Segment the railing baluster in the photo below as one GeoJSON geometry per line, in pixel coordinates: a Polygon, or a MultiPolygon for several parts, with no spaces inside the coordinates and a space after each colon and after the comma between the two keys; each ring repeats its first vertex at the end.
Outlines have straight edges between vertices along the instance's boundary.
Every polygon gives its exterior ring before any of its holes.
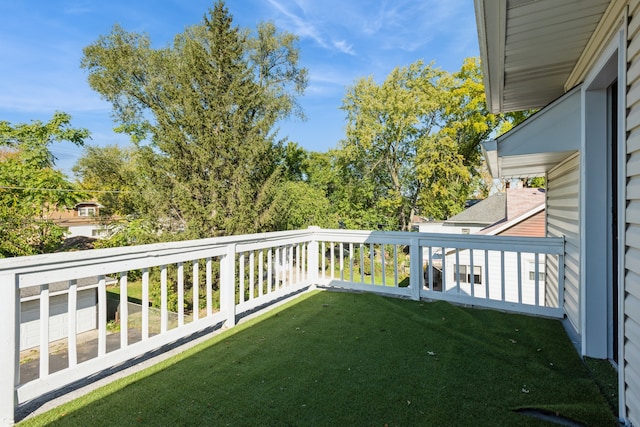
{"type": "Polygon", "coordinates": [[[40,349],[39,364],[39,377],[42,378],[49,375],[49,307],[50,303],[49,298],[49,284],[44,284],[40,286],[39,312],[40,326],[40,341],[39,345],[40,349]]]}
{"type": "Polygon", "coordinates": [[[142,318],[141,335],[143,341],[149,338],[149,269],[145,267],[142,271],[142,318]]]}
{"type": "Polygon", "coordinates": [[[428,267],[427,265],[428,273],[428,288],[430,291],[434,291],[433,270],[433,251],[431,246],[429,246],[428,249],[428,267]]]}
{"type": "Polygon", "coordinates": [[[285,261],[285,269],[283,270],[284,278],[283,282],[283,286],[288,286],[291,284],[293,276],[292,273],[293,263],[292,258],[293,258],[292,254],[293,248],[292,246],[288,246],[283,248],[285,261]]]}
{"type": "Polygon", "coordinates": [[[122,349],[128,346],[128,283],[127,272],[121,272],[120,275],[120,343],[120,348],[122,349]]]}
{"type": "Polygon", "coordinates": [[[288,259],[288,249],[286,246],[282,246],[284,247],[281,247],[281,259],[282,263],[281,274],[280,289],[286,286],[287,282],[287,278],[289,270],[288,259]]]}
{"type": "Polygon", "coordinates": [[[344,282],[344,246],[341,242],[339,249],[339,253],[340,259],[339,263],[340,275],[340,280],[344,282]]]}
{"type": "Polygon", "coordinates": [[[370,261],[371,285],[375,285],[375,274],[374,263],[374,244],[370,242],[369,246],[370,256],[370,261]]]}
{"type": "Polygon", "coordinates": [[[67,328],[68,332],[68,352],[69,368],[73,367],[77,365],[77,280],[70,280],[68,284],[68,303],[67,316],[68,324],[67,328]]]}
{"type": "Polygon", "coordinates": [[[239,276],[238,280],[239,284],[239,300],[242,304],[245,300],[245,269],[244,265],[245,261],[245,254],[244,252],[239,255],[239,276]]]}
{"type": "Polygon", "coordinates": [[[192,305],[192,317],[193,321],[198,320],[199,318],[199,260],[193,260],[192,269],[193,278],[192,283],[192,298],[193,296],[192,305]]]}
{"type": "Polygon", "coordinates": [[[360,261],[361,279],[361,283],[363,283],[364,285],[365,279],[364,259],[364,246],[361,242],[359,246],[360,252],[360,261]]]}
{"type": "Polygon", "coordinates": [[[289,285],[293,285],[294,281],[294,247],[292,244],[289,248],[288,252],[289,254],[288,259],[288,263],[289,281],[289,285]]]}
{"type": "Polygon", "coordinates": [[[268,263],[267,268],[268,272],[267,277],[267,293],[271,292],[272,281],[273,275],[273,264],[272,260],[273,256],[272,252],[272,248],[269,248],[268,253],[268,263]]]}
{"type": "Polygon", "coordinates": [[[284,263],[283,268],[283,281],[282,283],[283,287],[287,286],[290,284],[292,276],[291,272],[292,272],[292,246],[284,246],[283,249],[283,257],[284,263]]]}
{"type": "Polygon", "coordinates": [[[353,267],[354,269],[354,259],[353,255],[354,245],[350,241],[349,246],[349,264],[350,278],[350,282],[353,282],[354,280],[353,267]]]}
{"type": "Polygon", "coordinates": [[[212,262],[212,257],[208,257],[206,260],[206,296],[207,316],[212,316],[212,297],[213,299],[212,290],[213,285],[212,262]]]}
{"type": "Polygon", "coordinates": [[[280,260],[278,275],[279,280],[276,282],[278,291],[285,286],[286,278],[286,260],[287,252],[285,247],[281,246],[279,249],[279,262],[280,260]]]}
{"type": "Polygon", "coordinates": [[[535,253],[534,258],[534,273],[535,285],[534,283],[535,289],[535,305],[539,307],[539,270],[539,253],[535,253]]]}
{"type": "Polygon", "coordinates": [[[518,303],[522,305],[522,281],[521,260],[521,252],[517,252],[517,264],[518,290],[518,303]]]}
{"type": "Polygon", "coordinates": [[[326,249],[324,245],[324,241],[323,240],[321,245],[320,245],[322,249],[322,255],[320,255],[322,259],[322,278],[325,279],[327,278],[326,272],[327,270],[327,262],[326,249]]]}
{"type": "Polygon", "coordinates": [[[258,295],[260,298],[263,294],[264,278],[263,279],[264,271],[264,264],[263,266],[264,260],[264,254],[263,250],[260,250],[258,254],[258,295]]]}
{"type": "Polygon", "coordinates": [[[398,278],[398,259],[397,246],[395,243],[393,246],[393,257],[394,277],[394,287],[398,287],[399,283],[398,278]]]}
{"type": "Polygon", "coordinates": [[[255,252],[251,250],[249,257],[249,263],[250,263],[249,267],[250,271],[249,280],[249,300],[255,298],[255,252]]]}
{"type": "Polygon", "coordinates": [[[275,280],[273,289],[275,290],[279,289],[279,282],[281,278],[281,272],[280,257],[281,249],[280,247],[276,247],[274,251],[275,259],[275,276],[275,280]]]}
{"type": "Polygon", "coordinates": [[[505,301],[506,300],[505,295],[505,255],[504,250],[501,250],[501,297],[501,301],[505,301]]]}
{"type": "Polygon", "coordinates": [[[455,256],[456,266],[454,270],[455,279],[456,285],[456,290],[459,295],[460,291],[460,274],[459,253],[459,248],[455,248],[455,256]]]}
{"type": "Polygon", "coordinates": [[[440,291],[445,292],[447,289],[446,285],[447,283],[447,277],[446,272],[447,274],[446,259],[446,252],[444,247],[442,247],[441,250],[441,257],[442,277],[442,290],[440,291]]]}
{"type": "MultiPolygon", "coordinates": [[[[385,246],[384,244],[380,244],[381,256],[381,264],[382,284],[384,286],[386,286],[386,272],[385,265],[386,261],[385,256],[385,246]]],[[[397,284],[395,284],[395,287],[397,287],[397,284]]]]}
{"type": "Polygon", "coordinates": [[[167,279],[168,281],[167,266],[162,264],[161,269],[161,333],[167,332],[168,328],[168,298],[167,279]]]}
{"type": "Polygon", "coordinates": [[[282,247],[278,247],[274,249],[275,259],[275,276],[274,274],[275,279],[273,285],[273,290],[276,291],[280,289],[280,285],[282,281],[282,263],[283,265],[282,256],[282,247]]]}
{"type": "Polygon", "coordinates": [[[330,257],[331,255],[330,264],[331,271],[330,278],[334,280],[335,270],[335,249],[334,251],[335,244],[334,242],[330,242],[331,247],[330,250],[330,257]]]}
{"type": "Polygon", "coordinates": [[[299,283],[301,280],[301,267],[302,251],[302,247],[304,247],[300,244],[296,244],[295,248],[296,248],[295,252],[296,258],[295,268],[296,278],[296,283],[299,283]]]}
{"type": "Polygon", "coordinates": [[[182,327],[184,324],[184,266],[182,261],[177,264],[177,285],[178,323],[178,327],[182,327]]]}
{"type": "Polygon", "coordinates": [[[489,269],[489,252],[486,248],[484,251],[485,263],[485,282],[484,286],[485,292],[485,299],[490,299],[490,290],[489,269]]]}
{"type": "Polygon", "coordinates": [[[106,278],[103,274],[98,277],[98,357],[102,356],[106,354],[106,336],[107,314],[106,282],[106,278]]]}
{"type": "Polygon", "coordinates": [[[473,249],[469,249],[470,261],[470,273],[469,271],[470,278],[469,283],[470,281],[470,286],[471,296],[475,298],[475,268],[473,254],[474,256],[473,249]]]}

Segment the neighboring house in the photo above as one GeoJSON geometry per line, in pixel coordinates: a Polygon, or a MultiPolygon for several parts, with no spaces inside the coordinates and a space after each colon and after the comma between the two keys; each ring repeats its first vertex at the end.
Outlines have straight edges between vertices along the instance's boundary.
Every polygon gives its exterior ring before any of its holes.
{"type": "MultiPolygon", "coordinates": [[[[535,188],[509,188],[506,192],[494,194],[443,222],[437,227],[428,223],[420,228],[420,232],[439,232],[443,233],[541,237],[545,237],[545,190],[535,188]]],[[[497,298],[501,298],[502,290],[502,262],[500,253],[493,251],[489,252],[474,250],[472,255],[468,250],[453,251],[445,249],[445,265],[443,270],[441,254],[435,251],[432,255],[433,266],[439,271],[434,276],[434,289],[442,290],[442,272],[445,276],[446,291],[459,289],[469,295],[472,295],[471,284],[473,282],[473,295],[482,297],[497,298]],[[487,289],[487,282],[492,285],[487,289]]],[[[506,301],[534,304],[537,296],[539,302],[545,300],[545,259],[537,259],[537,271],[535,254],[522,252],[520,259],[514,254],[506,254],[504,276],[506,301]]],[[[429,255],[425,252],[422,259],[427,262],[429,255]]]]}
{"type": "Polygon", "coordinates": [[[80,236],[98,238],[107,237],[109,230],[100,217],[100,210],[102,207],[98,202],[92,201],[85,201],[75,205],[73,209],[56,210],[49,216],[56,224],[67,229],[66,237],[76,237],[80,236]]]}
{"type": "MultiPolygon", "coordinates": [[[[612,360],[619,373],[619,416],[624,423],[640,425],[640,0],[529,1],[513,0],[474,0],[488,108],[493,113],[542,108],[523,123],[485,146],[486,158],[493,176],[502,178],[545,176],[547,181],[546,230],[548,236],[562,236],[565,240],[564,266],[547,262],[548,281],[561,266],[564,270],[564,294],[560,303],[566,314],[565,326],[581,355],[612,360]]],[[[547,299],[551,304],[560,298],[547,291],[547,299]]]]}

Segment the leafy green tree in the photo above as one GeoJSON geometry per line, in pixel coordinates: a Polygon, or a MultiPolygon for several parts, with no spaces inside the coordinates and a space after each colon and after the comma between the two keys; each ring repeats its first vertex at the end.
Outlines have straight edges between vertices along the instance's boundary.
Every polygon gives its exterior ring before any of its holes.
{"type": "Polygon", "coordinates": [[[467,58],[459,71],[451,74],[419,61],[406,67],[394,69],[380,85],[371,78],[361,79],[348,89],[342,107],[347,113],[347,136],[340,146],[338,166],[344,177],[343,196],[349,201],[350,217],[358,210],[370,221],[378,221],[379,226],[404,230],[409,230],[412,215],[417,213],[438,219],[444,219],[463,210],[465,199],[483,190],[481,142],[527,117],[528,112],[493,115],[487,110],[479,59],[467,58]]]}
{"type": "Polygon", "coordinates": [[[483,141],[487,140],[506,119],[506,116],[493,114],[489,112],[486,106],[484,87],[479,57],[471,57],[464,60],[461,69],[451,75],[448,90],[448,95],[445,99],[444,111],[439,132],[440,136],[451,138],[457,147],[457,151],[463,157],[465,166],[478,167],[481,163],[481,153],[480,146],[483,141]]]}
{"type": "Polygon", "coordinates": [[[351,182],[354,191],[350,198],[355,202],[360,201],[372,206],[384,217],[393,218],[394,226],[409,231],[411,218],[415,209],[421,183],[416,174],[416,158],[419,148],[439,123],[446,91],[445,73],[420,61],[409,66],[394,69],[381,85],[376,84],[372,78],[361,79],[348,89],[342,107],[347,113],[346,139],[341,143],[341,153],[346,164],[345,171],[351,182]]]}
{"type": "Polygon", "coordinates": [[[50,252],[60,245],[64,237],[64,230],[53,222],[49,215],[58,207],[73,207],[83,196],[67,179],[63,173],[55,169],[55,158],[50,150],[50,145],[56,142],[68,141],[80,146],[89,136],[89,130],[72,128],[70,124],[71,118],[68,114],[56,112],[51,120],[46,123],[35,121],[30,124],[21,124],[13,125],[6,121],[0,121],[0,257],[19,256],[50,252]]]}
{"type": "Polygon", "coordinates": [[[322,191],[303,181],[286,181],[274,187],[274,192],[267,209],[262,213],[261,224],[264,230],[291,230],[307,228],[312,225],[323,227],[335,227],[332,218],[329,201],[322,191]]]}
{"type": "Polygon", "coordinates": [[[545,188],[546,186],[546,181],[545,177],[531,177],[533,178],[526,179],[525,182],[526,186],[532,188],[545,188]]]}
{"type": "Polygon", "coordinates": [[[141,203],[145,200],[145,191],[141,187],[138,177],[140,176],[140,168],[137,162],[136,151],[130,148],[124,148],[114,145],[104,147],[92,146],[86,146],[83,155],[72,168],[74,173],[81,183],[81,189],[89,191],[94,190],[93,197],[103,205],[100,214],[125,216],[137,213],[141,203]]]}
{"type": "Polygon", "coordinates": [[[281,160],[280,162],[282,175],[286,180],[295,181],[305,180],[307,178],[305,170],[306,165],[309,154],[306,150],[300,147],[297,143],[290,142],[284,146],[282,152],[279,156],[281,160]]]}
{"type": "Polygon", "coordinates": [[[113,114],[120,131],[128,133],[139,148],[140,170],[144,170],[146,182],[162,202],[154,206],[155,223],[174,230],[184,230],[189,237],[204,237],[222,233],[229,234],[255,231],[259,225],[256,199],[269,189],[262,188],[278,170],[282,148],[272,130],[277,121],[299,112],[294,95],[302,93],[307,83],[306,70],[298,67],[297,39],[290,34],[278,33],[272,24],[260,24],[255,36],[232,25],[232,18],[222,1],[218,1],[201,23],[176,36],[172,46],[155,50],[147,36],[127,32],[117,26],[106,36],[84,49],[83,67],[89,70],[89,84],[113,105],[113,114]]]}
{"type": "Polygon", "coordinates": [[[420,148],[416,161],[416,174],[421,180],[419,195],[418,206],[422,215],[431,218],[444,219],[461,211],[465,201],[469,196],[469,191],[471,180],[471,173],[465,164],[465,158],[459,152],[459,147],[454,140],[446,136],[439,135],[435,137],[426,138],[420,148]]]}

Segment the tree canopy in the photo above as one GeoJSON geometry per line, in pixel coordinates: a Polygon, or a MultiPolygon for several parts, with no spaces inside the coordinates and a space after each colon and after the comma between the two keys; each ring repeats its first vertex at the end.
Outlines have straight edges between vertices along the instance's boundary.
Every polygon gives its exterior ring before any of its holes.
{"type": "Polygon", "coordinates": [[[478,58],[469,58],[464,62],[460,71],[450,74],[422,61],[394,69],[380,85],[370,77],[361,79],[348,89],[342,107],[347,115],[346,137],[342,142],[338,151],[338,159],[351,192],[345,196],[351,199],[351,206],[357,206],[389,228],[409,230],[412,216],[417,213],[437,219],[444,219],[462,210],[466,199],[476,190],[472,178],[478,174],[481,164],[480,145],[507,117],[490,114],[486,108],[478,58]]]}
{"type": "MultiPolygon", "coordinates": [[[[165,59],[158,64],[172,64],[168,58],[181,58],[169,67],[173,78],[158,91],[141,84],[167,78],[162,70],[144,69],[127,76],[127,81],[151,74],[123,93],[114,81],[107,86],[119,90],[105,95],[114,105],[114,113],[137,143],[135,151],[119,153],[120,160],[111,159],[113,148],[89,150],[76,169],[86,185],[111,187],[111,182],[135,192],[137,201],[122,202],[126,197],[114,196],[105,204],[121,210],[129,209],[170,231],[192,230],[191,237],[225,233],[279,230],[315,225],[335,227],[340,223],[350,228],[409,230],[415,213],[440,220],[462,211],[466,200],[483,191],[481,142],[527,115],[492,115],[486,108],[478,58],[465,59],[459,72],[449,73],[421,61],[395,69],[379,84],[371,77],[359,79],[347,89],[342,106],[347,118],[346,136],[337,148],[324,153],[308,152],[293,142],[276,141],[271,130],[278,119],[297,112],[293,93],[303,88],[306,72],[290,62],[282,62],[283,52],[291,52],[290,61],[297,59],[292,36],[279,34],[272,25],[260,25],[257,38],[230,26],[220,2],[206,23],[179,36],[177,45],[162,51],[165,59]],[[220,33],[230,37],[225,46],[235,43],[234,61],[211,58],[211,47],[219,43],[220,33]],[[280,49],[278,65],[266,54],[280,49]],[[129,112],[140,115],[127,123],[129,112]],[[217,80],[223,71],[232,78],[217,80]],[[119,166],[109,171],[104,162],[119,166]],[[191,46],[189,51],[175,46],[191,46]]],[[[90,76],[96,89],[126,68],[106,59],[139,50],[135,68],[159,52],[149,49],[149,41],[116,28],[112,34],[86,49],[85,65],[93,57],[90,76]],[[137,40],[135,49],[123,49],[121,40],[137,40]],[[104,67],[112,67],[105,77],[102,73],[104,67]]]]}
{"type": "Polygon", "coordinates": [[[146,35],[127,32],[119,26],[84,49],[83,67],[89,71],[89,84],[112,104],[114,117],[120,131],[128,133],[137,145],[140,169],[148,175],[147,184],[164,202],[154,206],[157,223],[172,224],[172,229],[183,229],[192,237],[251,232],[260,228],[256,199],[266,190],[263,186],[275,181],[271,175],[282,172],[277,166],[283,148],[274,131],[277,121],[295,114],[302,115],[294,97],[303,92],[307,83],[307,71],[298,66],[297,38],[291,34],[278,32],[272,23],[259,24],[255,35],[232,25],[232,18],[223,2],[217,2],[200,23],[175,36],[172,46],[155,50],[146,35]]]}
{"type": "Polygon", "coordinates": [[[80,146],[89,136],[89,130],[70,127],[71,118],[67,113],[56,112],[49,122],[35,121],[29,124],[12,124],[6,121],[0,121],[0,257],[28,255],[49,252],[56,248],[62,242],[65,230],[54,224],[49,214],[57,208],[72,207],[79,201],[82,195],[66,177],[63,173],[55,169],[55,158],[50,150],[50,145],[57,142],[68,141],[80,146]]]}
{"type": "Polygon", "coordinates": [[[297,100],[308,84],[308,71],[299,65],[298,38],[266,22],[251,30],[235,26],[224,1],[217,1],[198,24],[186,29],[164,47],[155,47],[147,35],[128,31],[117,25],[84,49],[81,65],[88,73],[89,85],[111,104],[116,130],[131,136],[132,146],[88,146],[73,170],[80,182],[77,188],[57,169],[49,145],[65,140],[81,146],[89,136],[88,130],[72,128],[69,115],[57,112],[49,122],[13,125],[0,120],[0,256],[23,255],[52,251],[61,241],[65,232],[48,218],[54,208],[75,205],[83,195],[80,191],[94,192],[104,207],[101,212],[127,218],[117,235],[101,246],[147,243],[151,241],[302,228],[311,225],[368,229],[409,230],[414,214],[442,220],[462,210],[467,199],[484,191],[481,142],[525,119],[531,112],[494,115],[487,110],[479,58],[467,58],[458,72],[450,73],[420,61],[393,70],[380,83],[372,77],[362,77],[347,88],[341,107],[346,117],[345,137],[336,148],[323,153],[309,151],[278,135],[278,122],[293,117],[304,119],[304,113],[297,100]]]}

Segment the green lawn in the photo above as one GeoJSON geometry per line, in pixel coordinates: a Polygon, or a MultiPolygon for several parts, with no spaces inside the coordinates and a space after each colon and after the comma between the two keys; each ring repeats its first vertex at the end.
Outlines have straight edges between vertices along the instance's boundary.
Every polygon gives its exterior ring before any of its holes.
{"type": "Polygon", "coordinates": [[[588,425],[598,426],[617,425],[611,409],[566,336],[559,321],[454,306],[443,302],[418,302],[364,294],[317,292],[305,295],[278,309],[217,336],[209,341],[155,366],[114,383],[42,415],[25,421],[23,425],[131,425],[386,426],[446,425],[451,426],[536,426],[550,424],[515,412],[519,408],[533,408],[564,416],[588,425]]]}
{"type": "MultiPolygon", "coordinates": [[[[127,294],[128,300],[133,302],[140,303],[142,302],[142,280],[136,280],[134,281],[129,281],[127,285],[127,294]]],[[[112,285],[107,287],[107,292],[115,296],[119,297],[120,293],[120,284],[116,285],[112,285]]]]}

